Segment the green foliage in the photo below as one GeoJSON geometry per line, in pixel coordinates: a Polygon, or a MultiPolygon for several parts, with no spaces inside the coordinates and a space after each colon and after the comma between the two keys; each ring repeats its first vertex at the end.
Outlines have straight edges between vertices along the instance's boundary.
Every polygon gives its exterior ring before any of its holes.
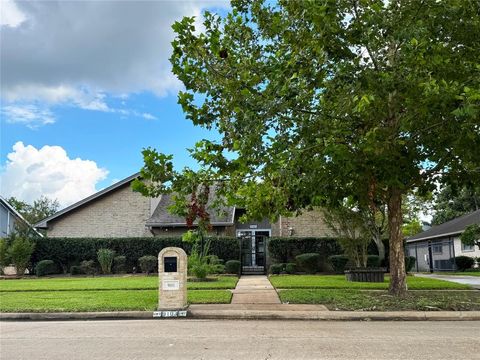
{"type": "Polygon", "coordinates": [[[456,257],[455,258],[455,263],[459,271],[464,271],[470,269],[474,266],[475,261],[474,258],[473,258],[466,256],[458,256],[456,257]]]}
{"type": "MultiPolygon", "coordinates": [[[[36,239],[36,247],[31,259],[34,264],[39,261],[47,258],[51,259],[61,266],[65,273],[73,265],[77,265],[83,260],[96,258],[98,249],[107,248],[112,250],[116,253],[126,257],[126,268],[129,269],[138,266],[137,260],[143,256],[153,254],[158,254],[163,248],[171,246],[183,248],[187,253],[191,253],[191,245],[182,241],[180,236],[173,237],[149,237],[141,238],[137,237],[127,238],[48,238],[48,237],[36,239]]],[[[234,238],[214,238],[210,238],[209,250],[210,248],[210,254],[216,255],[220,258],[226,260],[239,259],[239,247],[238,240],[234,238]]]]}
{"type": "Polygon", "coordinates": [[[39,262],[38,262],[36,266],[35,267],[35,272],[38,277],[58,273],[58,268],[56,264],[51,260],[43,260],[39,262]]]}
{"type": "Polygon", "coordinates": [[[418,219],[415,219],[408,223],[404,224],[402,228],[402,232],[405,237],[408,237],[413,236],[421,232],[422,232],[422,225],[418,219]]]}
{"type": "Polygon", "coordinates": [[[343,255],[333,255],[328,258],[333,269],[336,273],[344,273],[346,267],[349,260],[347,256],[343,255]]]}
{"type": "Polygon", "coordinates": [[[453,185],[448,185],[443,187],[437,195],[435,200],[434,213],[432,220],[432,225],[438,225],[479,209],[480,207],[480,187],[477,185],[476,187],[472,185],[460,187],[453,185]]]}
{"type": "Polygon", "coordinates": [[[85,260],[80,263],[80,267],[81,273],[89,275],[94,275],[96,272],[95,260],[85,260]]]}
{"type": "Polygon", "coordinates": [[[469,245],[478,246],[479,250],[480,248],[480,225],[476,224],[472,224],[474,225],[467,226],[463,233],[462,233],[460,238],[462,243],[469,245]]]}
{"type": "Polygon", "coordinates": [[[233,274],[239,274],[240,272],[240,265],[241,265],[239,260],[230,260],[225,263],[225,267],[226,273],[233,274]]]}
{"type": "Polygon", "coordinates": [[[35,243],[25,237],[21,237],[14,235],[13,240],[7,250],[8,256],[11,260],[15,267],[17,272],[17,275],[22,276],[27,268],[30,262],[31,256],[33,252],[35,247],[35,243]]]}
{"type": "Polygon", "coordinates": [[[316,253],[304,253],[306,254],[301,254],[296,256],[295,259],[299,270],[307,272],[308,274],[312,274],[316,273],[319,269],[320,261],[320,255],[316,253]]]}
{"type": "Polygon", "coordinates": [[[284,265],[282,264],[274,264],[270,265],[269,273],[272,274],[276,275],[280,274],[283,270],[284,265]]]}
{"type": "Polygon", "coordinates": [[[118,274],[125,273],[126,271],[126,257],[124,256],[115,256],[113,262],[113,269],[114,273],[118,274]]]}
{"type": "Polygon", "coordinates": [[[84,273],[81,266],[77,265],[74,265],[70,267],[70,271],[69,271],[71,275],[77,275],[84,274],[84,273]]]}
{"type": "Polygon", "coordinates": [[[273,237],[268,239],[268,248],[269,254],[275,262],[281,262],[283,263],[294,262],[297,255],[305,253],[316,253],[320,254],[320,264],[321,270],[326,270],[326,265],[328,256],[340,253],[341,248],[335,238],[326,237],[322,238],[305,238],[289,237],[287,238],[273,237]]]}
{"type": "Polygon", "coordinates": [[[101,269],[104,274],[111,274],[112,267],[114,258],[116,253],[112,250],[103,248],[97,251],[97,258],[100,265],[101,269]]]}
{"type": "Polygon", "coordinates": [[[407,273],[411,271],[415,265],[416,263],[416,258],[413,256],[409,256],[405,257],[405,265],[406,271],[407,273]]]}
{"type": "Polygon", "coordinates": [[[368,255],[367,260],[367,268],[376,268],[380,267],[380,260],[379,256],[375,255],[368,255]]]}
{"type": "Polygon", "coordinates": [[[1,238],[0,239],[0,273],[4,267],[9,265],[10,261],[8,254],[8,248],[7,239],[1,238]]]}
{"type": "Polygon", "coordinates": [[[143,273],[146,273],[147,275],[151,273],[158,272],[158,258],[155,256],[149,255],[145,255],[147,256],[143,256],[138,259],[138,262],[143,273]]]}
{"type": "Polygon", "coordinates": [[[287,263],[285,266],[285,270],[287,274],[295,274],[296,272],[297,267],[295,263],[287,263]]]}
{"type": "Polygon", "coordinates": [[[11,204],[29,223],[33,225],[45,218],[52,215],[58,211],[60,205],[58,201],[50,199],[42,195],[40,198],[34,201],[31,205],[27,203],[12,197],[7,200],[9,204],[11,204]]]}

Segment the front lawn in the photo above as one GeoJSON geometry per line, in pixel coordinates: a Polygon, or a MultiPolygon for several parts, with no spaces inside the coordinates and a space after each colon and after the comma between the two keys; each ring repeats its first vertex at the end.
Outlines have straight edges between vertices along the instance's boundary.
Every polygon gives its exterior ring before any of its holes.
{"type": "MultiPolygon", "coordinates": [[[[82,290],[151,290],[158,289],[158,275],[144,276],[135,276],[127,275],[119,277],[75,277],[53,278],[31,279],[5,280],[0,282],[0,292],[15,291],[59,291],[82,290]]],[[[216,281],[196,282],[188,282],[186,287],[190,290],[199,289],[231,289],[235,288],[238,278],[234,276],[218,276],[216,281]]]]}
{"type": "MultiPolygon", "coordinates": [[[[384,283],[351,282],[347,281],[344,275],[281,275],[277,276],[270,276],[269,279],[273,286],[278,289],[313,289],[317,288],[324,289],[370,289],[381,290],[388,289],[389,283],[389,277],[386,275],[384,283]]],[[[454,283],[441,280],[408,276],[407,281],[409,290],[431,290],[454,289],[472,289],[467,285],[454,283]]]]}
{"type": "Polygon", "coordinates": [[[394,311],[417,310],[427,311],[444,310],[480,310],[480,292],[476,291],[418,291],[408,292],[405,297],[399,298],[390,295],[385,291],[372,291],[350,290],[328,289],[296,289],[292,290],[283,290],[279,291],[279,295],[282,302],[300,304],[323,304],[330,310],[361,311],[394,311]]]}
{"type": "MultiPolygon", "coordinates": [[[[129,310],[152,311],[156,310],[158,299],[158,294],[156,290],[109,290],[107,291],[29,291],[25,292],[21,291],[0,292],[0,312],[61,312],[72,311],[76,312],[83,311],[127,311],[129,310]]],[[[215,303],[230,303],[232,295],[230,291],[226,290],[192,290],[188,292],[188,302],[192,304],[215,303]]]]}

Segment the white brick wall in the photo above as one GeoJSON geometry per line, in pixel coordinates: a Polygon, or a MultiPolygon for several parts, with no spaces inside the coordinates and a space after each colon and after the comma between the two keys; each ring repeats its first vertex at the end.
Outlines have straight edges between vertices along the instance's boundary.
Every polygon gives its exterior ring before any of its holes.
{"type": "Polygon", "coordinates": [[[130,237],[153,236],[145,226],[145,222],[150,216],[150,199],[141,195],[140,193],[133,192],[128,184],[109,193],[53,221],[49,222],[49,227],[47,231],[47,236],[52,237],[130,237]]]}

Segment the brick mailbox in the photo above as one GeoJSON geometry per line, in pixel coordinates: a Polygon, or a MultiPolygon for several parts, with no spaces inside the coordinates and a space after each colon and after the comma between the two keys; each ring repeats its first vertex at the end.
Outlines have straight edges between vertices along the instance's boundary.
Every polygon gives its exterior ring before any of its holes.
{"type": "Polygon", "coordinates": [[[183,249],[175,247],[166,247],[158,254],[159,268],[159,295],[158,310],[181,310],[187,308],[187,255],[183,249]]]}

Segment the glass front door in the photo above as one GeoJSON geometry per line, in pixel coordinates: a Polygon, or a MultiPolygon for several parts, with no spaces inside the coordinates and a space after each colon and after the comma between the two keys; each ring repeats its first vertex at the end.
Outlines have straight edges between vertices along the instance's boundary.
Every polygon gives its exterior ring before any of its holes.
{"type": "Polygon", "coordinates": [[[270,230],[246,230],[237,232],[237,237],[241,239],[242,259],[242,266],[246,266],[255,267],[265,266],[265,258],[266,242],[266,238],[270,236],[270,230]]]}

